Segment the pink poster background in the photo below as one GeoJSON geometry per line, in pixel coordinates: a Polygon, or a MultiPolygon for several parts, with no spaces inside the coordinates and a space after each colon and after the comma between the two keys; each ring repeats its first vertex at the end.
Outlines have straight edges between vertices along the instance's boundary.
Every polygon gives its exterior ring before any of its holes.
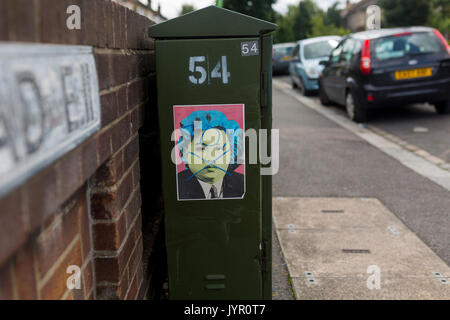
{"type": "MultiPolygon", "coordinates": [[[[188,116],[195,111],[207,111],[214,110],[219,111],[225,114],[228,120],[232,120],[236,121],[241,129],[245,132],[244,121],[244,107],[243,103],[238,105],[207,105],[185,106],[173,106],[174,118],[175,140],[175,146],[180,137],[179,128],[180,130],[180,122],[188,116]]],[[[177,173],[179,173],[184,170],[185,170],[186,166],[182,161],[179,155],[179,151],[176,145],[177,169],[177,173]]],[[[243,174],[245,173],[245,169],[244,165],[240,165],[235,171],[236,173],[243,174]]]]}

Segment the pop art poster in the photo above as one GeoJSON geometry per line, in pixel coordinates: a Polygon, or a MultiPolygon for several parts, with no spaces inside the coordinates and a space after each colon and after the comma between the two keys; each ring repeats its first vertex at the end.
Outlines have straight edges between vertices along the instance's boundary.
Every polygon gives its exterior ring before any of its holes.
{"type": "Polygon", "coordinates": [[[177,197],[178,201],[189,200],[204,200],[243,199],[245,192],[245,128],[244,117],[245,107],[242,103],[234,105],[201,105],[173,106],[175,136],[175,151],[177,178],[177,197]]]}

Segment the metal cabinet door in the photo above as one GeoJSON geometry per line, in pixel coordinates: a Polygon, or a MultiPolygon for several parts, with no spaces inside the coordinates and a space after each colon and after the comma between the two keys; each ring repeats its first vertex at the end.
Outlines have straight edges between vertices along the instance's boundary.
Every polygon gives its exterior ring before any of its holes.
{"type": "Polygon", "coordinates": [[[163,188],[165,207],[166,238],[169,274],[169,293],[171,299],[262,299],[261,250],[261,184],[259,164],[249,164],[249,147],[246,142],[245,185],[245,194],[243,199],[202,200],[182,201],[177,200],[176,166],[171,159],[171,152],[176,143],[170,139],[174,129],[173,118],[173,105],[212,105],[245,104],[245,130],[251,128],[259,131],[261,125],[260,95],[261,75],[260,38],[223,39],[198,39],[160,40],[156,41],[159,121],[160,126],[163,176],[163,188]],[[246,47],[253,51],[245,55],[246,47]],[[251,47],[243,46],[247,41],[251,47]]]}

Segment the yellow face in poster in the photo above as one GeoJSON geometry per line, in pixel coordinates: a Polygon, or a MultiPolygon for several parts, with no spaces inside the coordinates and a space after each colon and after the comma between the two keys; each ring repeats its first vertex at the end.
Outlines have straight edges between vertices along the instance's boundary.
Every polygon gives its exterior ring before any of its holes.
{"type": "Polygon", "coordinates": [[[174,156],[182,161],[177,161],[177,197],[178,201],[188,200],[242,199],[245,193],[245,153],[244,118],[244,105],[239,104],[235,105],[222,105],[174,106],[174,122],[176,146],[174,156]]]}
{"type": "Polygon", "coordinates": [[[223,179],[228,169],[228,167],[231,161],[231,145],[227,135],[223,130],[216,128],[212,128],[194,136],[194,138],[191,142],[188,147],[189,156],[187,158],[187,164],[191,172],[195,173],[198,179],[204,182],[212,184],[223,179]]]}

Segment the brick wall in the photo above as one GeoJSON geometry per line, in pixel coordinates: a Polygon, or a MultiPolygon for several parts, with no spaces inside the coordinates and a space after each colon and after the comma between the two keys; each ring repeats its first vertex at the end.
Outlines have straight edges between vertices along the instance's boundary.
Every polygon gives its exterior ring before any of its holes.
{"type": "Polygon", "coordinates": [[[94,47],[99,82],[102,120],[101,130],[75,149],[31,178],[21,186],[0,200],[0,299],[140,299],[157,294],[164,275],[163,236],[161,232],[160,177],[153,172],[142,169],[142,165],[156,168],[159,164],[158,129],[156,121],[154,59],[153,42],[147,37],[147,30],[152,21],[108,0],[0,0],[0,41],[18,41],[42,43],[89,45],[94,47]],[[82,271],[82,290],[67,290],[66,282],[69,276],[66,268],[71,265],[80,266],[82,271]],[[68,5],[78,5],[81,9],[82,30],[66,29],[67,9],[68,5]],[[147,183],[140,177],[154,175],[147,183]],[[150,195],[142,198],[142,190],[150,195]]]}

